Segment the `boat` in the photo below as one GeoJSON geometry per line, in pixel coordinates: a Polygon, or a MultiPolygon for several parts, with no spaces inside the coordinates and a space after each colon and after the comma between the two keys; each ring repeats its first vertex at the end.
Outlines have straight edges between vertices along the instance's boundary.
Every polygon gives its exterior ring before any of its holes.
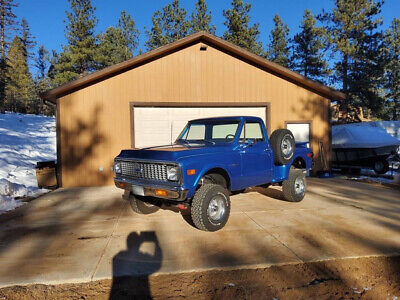
{"type": "Polygon", "coordinates": [[[400,140],[387,133],[384,128],[365,123],[354,123],[350,124],[336,125],[332,126],[332,157],[331,159],[333,168],[338,168],[344,171],[351,169],[371,168],[378,174],[385,174],[389,169],[390,161],[395,160],[399,160],[400,156],[400,140]]]}

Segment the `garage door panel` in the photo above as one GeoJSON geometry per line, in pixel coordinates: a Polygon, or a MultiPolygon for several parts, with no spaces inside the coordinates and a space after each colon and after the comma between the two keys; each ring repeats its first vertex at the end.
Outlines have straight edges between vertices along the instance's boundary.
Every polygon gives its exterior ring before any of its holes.
{"type": "Polygon", "coordinates": [[[261,118],[266,122],[266,106],[258,107],[191,107],[134,107],[134,131],[135,147],[139,148],[165,144],[170,144],[174,142],[188,121],[193,119],[223,116],[256,116],[261,118]]]}

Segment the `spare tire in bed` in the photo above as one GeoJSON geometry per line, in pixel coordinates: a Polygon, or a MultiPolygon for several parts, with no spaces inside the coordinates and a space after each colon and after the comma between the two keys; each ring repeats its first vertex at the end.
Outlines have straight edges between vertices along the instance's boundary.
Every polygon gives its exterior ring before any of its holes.
{"type": "Polygon", "coordinates": [[[274,158],[275,164],[280,165],[284,165],[289,163],[293,157],[295,149],[295,140],[293,135],[291,131],[286,129],[278,129],[271,134],[270,141],[274,154],[274,158]]]}

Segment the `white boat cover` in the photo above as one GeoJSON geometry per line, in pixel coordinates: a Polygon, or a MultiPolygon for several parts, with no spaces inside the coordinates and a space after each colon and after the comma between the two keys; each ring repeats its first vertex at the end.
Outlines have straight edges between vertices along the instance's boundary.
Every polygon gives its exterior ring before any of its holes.
{"type": "Polygon", "coordinates": [[[398,139],[389,134],[385,129],[378,125],[372,124],[376,122],[365,122],[363,123],[358,123],[339,125],[332,126],[332,149],[343,148],[376,148],[396,145],[400,145],[400,139],[398,139]]]}
{"type": "Polygon", "coordinates": [[[387,133],[400,140],[400,121],[375,121],[373,122],[367,122],[372,125],[370,126],[380,127],[386,130],[387,133]]]}

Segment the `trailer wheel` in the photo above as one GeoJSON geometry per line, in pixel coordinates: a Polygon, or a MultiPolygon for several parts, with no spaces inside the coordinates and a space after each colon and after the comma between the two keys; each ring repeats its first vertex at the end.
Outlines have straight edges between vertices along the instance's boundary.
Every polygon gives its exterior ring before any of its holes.
{"type": "Polygon", "coordinates": [[[302,170],[298,169],[291,169],[289,173],[289,178],[282,183],[282,189],[284,197],[287,201],[294,202],[300,202],[304,198],[306,190],[306,180],[305,175],[302,170]]]}
{"type": "Polygon", "coordinates": [[[271,146],[274,152],[274,158],[275,164],[280,165],[284,165],[289,163],[293,157],[295,149],[295,139],[291,131],[286,129],[279,129],[274,131],[271,135],[270,140],[271,146]]]}
{"type": "Polygon", "coordinates": [[[192,201],[191,210],[191,215],[193,223],[198,229],[206,231],[216,231],[224,227],[229,217],[230,209],[229,191],[225,188],[216,184],[205,184],[197,190],[192,201]]]}
{"type": "Polygon", "coordinates": [[[374,163],[374,164],[373,168],[376,174],[380,175],[384,174],[389,171],[389,163],[385,160],[376,160],[374,163]]]}
{"type": "Polygon", "coordinates": [[[159,206],[155,205],[155,204],[140,200],[140,199],[137,198],[139,197],[132,194],[130,194],[129,197],[129,201],[131,208],[135,213],[142,214],[150,214],[154,213],[159,210],[159,206]]]}

